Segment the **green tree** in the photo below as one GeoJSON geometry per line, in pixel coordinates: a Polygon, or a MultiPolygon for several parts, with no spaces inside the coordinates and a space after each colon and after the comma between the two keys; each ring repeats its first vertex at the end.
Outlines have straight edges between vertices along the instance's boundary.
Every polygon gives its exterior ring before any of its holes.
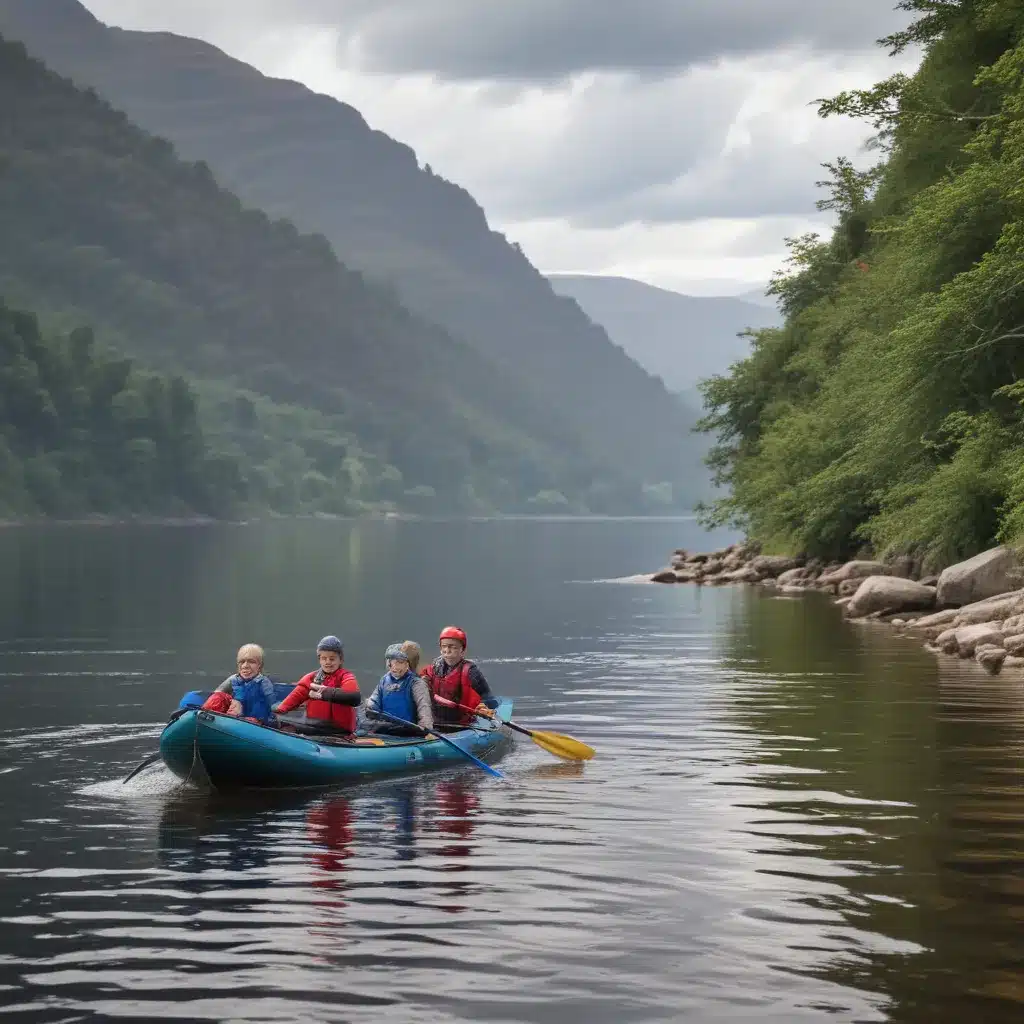
{"type": "Polygon", "coordinates": [[[846,557],[863,547],[918,555],[933,566],[970,554],[994,542],[1024,537],[1020,471],[1024,442],[1019,383],[1024,374],[1024,203],[1024,8],[1007,0],[910,0],[901,6],[922,15],[912,27],[886,42],[895,52],[912,43],[925,44],[925,58],[914,77],[892,77],[875,88],[823,101],[821,114],[853,113],[866,117],[879,129],[887,158],[875,169],[859,173],[844,159],[830,165],[821,207],[838,213],[833,237],[794,240],[789,267],[772,282],[787,318],[782,329],[757,333],[749,359],[702,385],[707,411],[702,427],[719,435],[708,462],[731,494],[705,512],[707,520],[739,524],[771,550],[797,550],[827,558],[846,557]]]}

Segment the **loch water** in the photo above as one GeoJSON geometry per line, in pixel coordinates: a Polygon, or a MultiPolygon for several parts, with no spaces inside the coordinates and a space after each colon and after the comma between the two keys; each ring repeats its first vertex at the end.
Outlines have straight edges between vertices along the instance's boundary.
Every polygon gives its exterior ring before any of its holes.
{"type": "Polygon", "coordinates": [[[886,627],[848,624],[823,596],[789,599],[753,588],[661,586],[621,578],[663,564],[672,548],[716,545],[692,520],[479,520],[475,521],[281,521],[240,526],[16,526],[0,533],[0,1021],[501,1022],[613,1024],[694,1021],[1019,1022],[1024,1007],[1024,686],[965,664],[941,661],[886,627]],[[599,751],[586,765],[559,762],[522,737],[501,761],[504,783],[468,767],[334,790],[233,797],[182,789],[160,765],[121,785],[127,770],[155,749],[162,725],[184,690],[209,688],[229,673],[240,642],[262,642],[272,676],[291,680],[312,667],[318,637],[338,632],[365,694],[380,675],[387,643],[415,638],[429,651],[441,625],[459,623],[495,691],[514,697],[517,721],[578,736],[599,751]]]}

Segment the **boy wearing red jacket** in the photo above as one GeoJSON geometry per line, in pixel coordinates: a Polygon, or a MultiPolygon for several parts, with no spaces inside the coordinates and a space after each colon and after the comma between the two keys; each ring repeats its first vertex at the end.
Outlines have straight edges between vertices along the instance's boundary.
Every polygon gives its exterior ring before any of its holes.
{"type": "MultiPolygon", "coordinates": [[[[464,630],[455,626],[447,626],[441,632],[439,638],[440,657],[421,674],[429,684],[432,694],[471,708],[496,708],[500,702],[492,693],[486,680],[476,663],[464,657],[468,639],[464,630]]],[[[436,704],[434,710],[435,722],[440,725],[462,726],[470,723],[474,717],[472,713],[436,704]]]]}
{"type": "Polygon", "coordinates": [[[317,646],[319,669],[302,677],[289,695],[272,709],[275,714],[284,714],[306,703],[306,730],[354,734],[356,727],[356,708],[361,702],[361,696],[355,675],[343,667],[343,647],[340,639],[332,635],[323,638],[317,646]]]}

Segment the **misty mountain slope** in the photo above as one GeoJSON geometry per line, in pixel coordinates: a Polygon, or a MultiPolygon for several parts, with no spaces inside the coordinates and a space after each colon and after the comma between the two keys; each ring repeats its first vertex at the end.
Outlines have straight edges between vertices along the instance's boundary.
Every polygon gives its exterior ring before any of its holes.
{"type": "Polygon", "coordinates": [[[57,70],[91,86],[144,127],[172,140],[185,157],[207,161],[220,180],[248,202],[293,220],[302,229],[323,232],[345,263],[394,284],[403,302],[495,360],[506,386],[516,386],[559,417],[584,449],[586,458],[648,482],[681,480],[679,440],[686,430],[676,399],[585,316],[572,300],[557,296],[545,279],[505,237],[490,230],[483,210],[466,191],[419,167],[413,150],[370,128],[355,109],[294,83],[270,79],[207,44],[167,34],[129,32],[105,27],[73,0],[0,0],[0,29],[23,40],[57,70]]]}
{"type": "Polygon", "coordinates": [[[777,298],[774,296],[766,295],[763,288],[759,288],[737,294],[733,297],[755,305],[768,307],[774,310],[777,309],[777,298]]]}
{"type": "Polygon", "coordinates": [[[659,288],[629,278],[579,275],[551,275],[550,280],[556,291],[575,300],[591,319],[605,328],[612,339],[649,372],[660,377],[671,390],[694,396],[697,381],[715,374],[724,373],[732,363],[747,355],[749,341],[736,335],[747,328],[778,326],[782,319],[776,310],[732,297],[694,297],[659,288]]]}
{"type": "MultiPolygon", "coordinates": [[[[167,141],[145,133],[93,93],[82,91],[26,54],[23,45],[0,42],[0,282],[0,292],[10,300],[45,312],[54,322],[93,324],[104,340],[155,367],[245,388],[274,400],[318,411],[327,423],[354,434],[363,449],[401,472],[391,489],[435,487],[447,507],[523,508],[536,492],[555,489],[590,507],[583,492],[610,500],[641,499],[640,481],[591,461],[553,410],[505,380],[492,362],[472,347],[411,313],[340,264],[323,236],[303,235],[288,221],[273,221],[219,186],[205,165],[182,162],[167,141]]],[[[329,440],[318,448],[317,474],[330,479],[349,472],[346,447],[329,440]]],[[[291,459],[288,442],[278,441],[280,459],[291,459]]]]}

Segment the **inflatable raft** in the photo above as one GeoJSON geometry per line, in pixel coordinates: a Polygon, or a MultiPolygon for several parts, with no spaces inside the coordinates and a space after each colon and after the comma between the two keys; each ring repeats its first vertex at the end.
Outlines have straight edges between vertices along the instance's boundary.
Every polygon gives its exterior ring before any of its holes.
{"type": "MultiPolygon", "coordinates": [[[[189,709],[166,725],[160,740],[160,755],[175,776],[219,789],[315,787],[470,763],[443,741],[389,737],[366,737],[342,738],[302,735],[262,726],[233,717],[199,709],[189,709]]],[[[497,721],[477,717],[470,727],[444,735],[464,750],[484,760],[491,760],[509,744],[509,735],[500,725],[512,716],[512,700],[503,700],[495,712],[497,721]]]]}

